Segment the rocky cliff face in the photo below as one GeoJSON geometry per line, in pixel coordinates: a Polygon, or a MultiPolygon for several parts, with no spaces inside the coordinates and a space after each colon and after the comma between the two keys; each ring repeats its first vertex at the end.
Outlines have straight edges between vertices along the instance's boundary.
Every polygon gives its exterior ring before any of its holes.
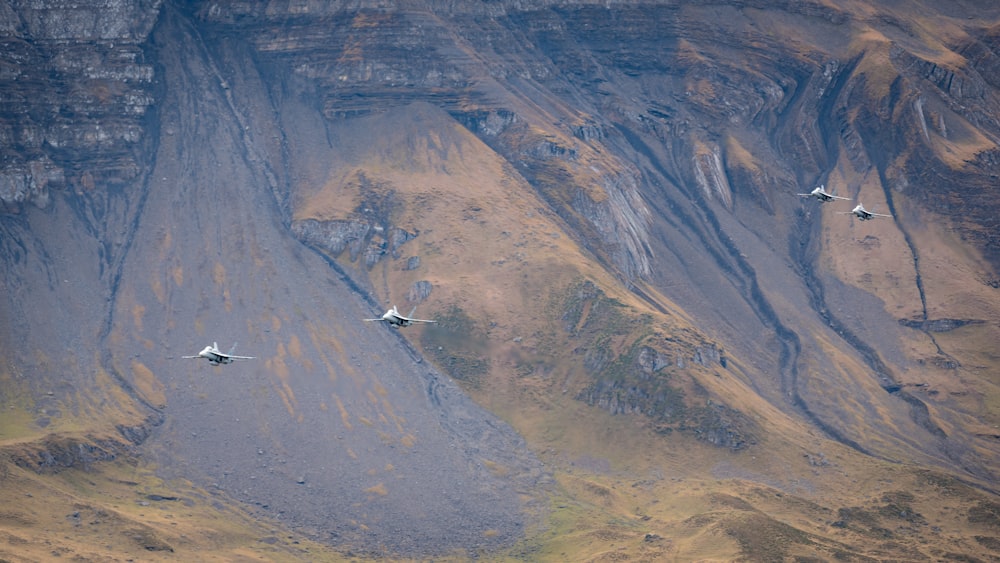
{"type": "MultiPolygon", "coordinates": [[[[149,450],[174,476],[201,475],[246,502],[332,542],[420,555],[475,544],[494,550],[520,538],[526,521],[513,493],[547,481],[511,429],[442,383],[449,375],[480,403],[502,414],[558,472],[595,467],[596,480],[625,478],[604,466],[666,466],[630,451],[586,464],[623,435],[590,444],[563,427],[579,411],[635,420],[660,450],[690,442],[734,458],[674,471],[753,481],[789,492],[813,491],[810,502],[862,514],[841,477],[876,460],[942,472],[979,487],[993,507],[998,451],[995,372],[1000,261],[995,186],[1000,165],[1000,9],[988,3],[775,2],[678,3],[510,2],[423,2],[10,3],[0,15],[3,38],[0,193],[8,214],[0,220],[8,325],[0,346],[12,358],[3,374],[13,396],[32,396],[35,430],[86,419],[110,386],[124,390],[104,409],[136,444],[161,422],[149,450]],[[200,377],[172,360],[192,346],[191,329],[202,339],[238,338],[262,359],[237,385],[200,377]],[[391,304],[421,304],[440,324],[397,339],[355,322],[391,304]],[[854,202],[821,203],[798,196],[818,184],[894,216],[861,223],[847,214],[854,202]],[[477,516],[463,535],[441,535],[448,503],[477,516]],[[332,509],[316,496],[340,498],[332,509]]],[[[801,552],[769,552],[741,532],[740,518],[717,524],[747,558],[831,555],[828,530],[802,529],[801,552]]],[[[945,557],[926,546],[904,554],[887,541],[874,548],[858,527],[848,542],[855,556],[945,557]]],[[[744,491],[738,495],[767,514],[771,501],[744,491]]],[[[957,536],[994,538],[997,531],[972,527],[957,536]]],[[[673,553],[646,540],[647,558],[673,553]]]]}
{"type": "Polygon", "coordinates": [[[123,186],[138,179],[149,162],[149,123],[144,117],[155,100],[154,69],[142,50],[159,15],[160,1],[142,1],[59,3],[7,3],[2,14],[3,70],[0,80],[5,99],[0,115],[3,124],[1,141],[6,148],[0,168],[0,199],[9,211],[28,201],[44,206],[48,201],[50,189],[80,192],[123,186]]]}

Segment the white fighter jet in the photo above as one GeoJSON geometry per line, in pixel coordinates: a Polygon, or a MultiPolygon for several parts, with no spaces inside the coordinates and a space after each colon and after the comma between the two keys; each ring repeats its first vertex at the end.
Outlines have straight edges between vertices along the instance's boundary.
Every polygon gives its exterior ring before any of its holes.
{"type": "Polygon", "coordinates": [[[381,317],[364,319],[366,321],[380,321],[387,322],[391,325],[396,328],[408,326],[414,323],[435,323],[435,320],[428,320],[411,318],[415,311],[415,308],[410,312],[410,316],[404,316],[399,313],[396,306],[394,304],[391,309],[387,310],[381,317]]]}
{"type": "Polygon", "coordinates": [[[825,191],[825,185],[821,185],[808,193],[800,193],[796,195],[804,197],[813,197],[823,202],[827,202],[835,200],[849,200],[849,198],[842,197],[829,193],[825,191]]]}
{"type": "Polygon", "coordinates": [[[875,213],[865,209],[860,202],[851,212],[839,212],[842,214],[851,214],[863,221],[870,220],[876,217],[892,218],[891,215],[875,213]]]}
{"type": "Polygon", "coordinates": [[[217,343],[213,342],[213,345],[205,347],[198,355],[190,356],[183,356],[184,359],[199,359],[203,358],[207,359],[211,365],[224,365],[229,364],[236,360],[244,360],[255,359],[254,357],[240,356],[232,355],[236,348],[235,344],[228,354],[221,352],[218,348],[217,343]]]}

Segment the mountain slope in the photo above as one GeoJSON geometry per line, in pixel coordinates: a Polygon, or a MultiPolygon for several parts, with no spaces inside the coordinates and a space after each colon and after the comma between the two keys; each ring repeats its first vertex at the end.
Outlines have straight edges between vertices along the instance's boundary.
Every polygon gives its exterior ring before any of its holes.
{"type": "MultiPolygon", "coordinates": [[[[128,32],[155,77],[138,85],[155,103],[139,112],[137,135],[122,135],[86,177],[80,165],[98,137],[65,135],[57,144],[22,144],[8,171],[52,179],[4,197],[12,212],[1,221],[6,301],[1,301],[5,449],[9,462],[43,471],[124,457],[146,463],[161,477],[242,502],[256,516],[351,553],[563,560],[658,559],[989,559],[1000,543],[997,525],[997,275],[994,189],[997,161],[997,8],[989,3],[878,5],[847,1],[794,3],[453,3],[289,5],[271,2],[164,4],[149,35],[128,32]],[[894,216],[864,223],[844,214],[852,205],[800,198],[817,183],[894,216]],[[180,358],[213,340],[259,359],[216,368],[180,358]],[[399,331],[361,321],[395,304],[439,323],[399,331]],[[111,172],[138,169],[138,179],[111,172]]],[[[135,78],[109,79],[110,106],[135,96],[135,78]]],[[[91,84],[71,64],[61,80],[91,84]]],[[[8,33],[19,39],[43,34],[11,24],[8,33]]],[[[79,27],[80,40],[117,53],[79,27]]],[[[28,123],[9,110],[4,123],[28,123]]]]}

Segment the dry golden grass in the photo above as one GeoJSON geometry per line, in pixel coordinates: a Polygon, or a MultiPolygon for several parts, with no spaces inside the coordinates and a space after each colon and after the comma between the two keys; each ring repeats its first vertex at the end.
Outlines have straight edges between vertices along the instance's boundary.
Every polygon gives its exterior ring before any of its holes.
{"type": "Polygon", "coordinates": [[[359,561],[357,557],[349,558],[270,523],[253,518],[222,497],[214,497],[183,482],[168,483],[157,478],[151,470],[122,460],[91,465],[89,470],[71,469],[52,475],[39,475],[12,464],[6,450],[0,453],[0,505],[6,507],[0,511],[0,558],[11,561],[90,560],[175,561],[180,560],[217,561],[359,561]]]}
{"type": "Polygon", "coordinates": [[[891,41],[880,32],[874,29],[866,28],[855,34],[851,45],[851,51],[855,53],[864,53],[854,72],[857,76],[863,76],[866,92],[872,100],[879,100],[889,96],[892,82],[898,77],[898,73],[891,62],[889,54],[891,45],[891,41]]]}
{"type": "Polygon", "coordinates": [[[378,483],[378,484],[364,489],[365,492],[374,495],[381,496],[385,496],[388,494],[388,490],[384,483],[378,483]]]}
{"type": "Polygon", "coordinates": [[[758,172],[761,170],[752,153],[733,135],[729,135],[725,140],[724,146],[727,165],[731,167],[742,167],[752,172],[758,172]]]}
{"type": "Polygon", "coordinates": [[[970,163],[974,163],[981,154],[987,154],[997,149],[997,143],[983,135],[978,128],[971,124],[963,118],[945,109],[935,110],[925,109],[923,113],[929,143],[937,159],[954,170],[958,171],[968,168],[970,163]]]}
{"type": "Polygon", "coordinates": [[[561,424],[552,406],[520,427],[548,457],[559,485],[545,529],[538,531],[506,555],[541,561],[593,561],[778,560],[791,557],[812,557],[822,559],[901,557],[908,560],[962,553],[988,557],[991,541],[1000,531],[984,517],[978,524],[970,521],[994,509],[988,497],[944,474],[873,460],[841,446],[814,439],[812,446],[825,452],[818,464],[815,451],[777,437],[768,441],[766,457],[713,450],[681,435],[659,436],[635,425],[635,421],[583,406],[568,406],[573,424],[561,424]],[[982,539],[970,545],[972,535],[982,539]]]}

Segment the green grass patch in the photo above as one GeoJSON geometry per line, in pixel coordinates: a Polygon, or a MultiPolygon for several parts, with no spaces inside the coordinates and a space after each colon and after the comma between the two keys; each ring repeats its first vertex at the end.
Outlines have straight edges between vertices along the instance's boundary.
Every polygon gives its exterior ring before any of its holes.
{"type": "Polygon", "coordinates": [[[465,384],[478,387],[482,378],[488,373],[490,366],[488,340],[484,330],[459,305],[453,305],[437,316],[438,322],[425,328],[420,337],[421,345],[426,353],[432,357],[434,362],[452,378],[465,384]]]}

